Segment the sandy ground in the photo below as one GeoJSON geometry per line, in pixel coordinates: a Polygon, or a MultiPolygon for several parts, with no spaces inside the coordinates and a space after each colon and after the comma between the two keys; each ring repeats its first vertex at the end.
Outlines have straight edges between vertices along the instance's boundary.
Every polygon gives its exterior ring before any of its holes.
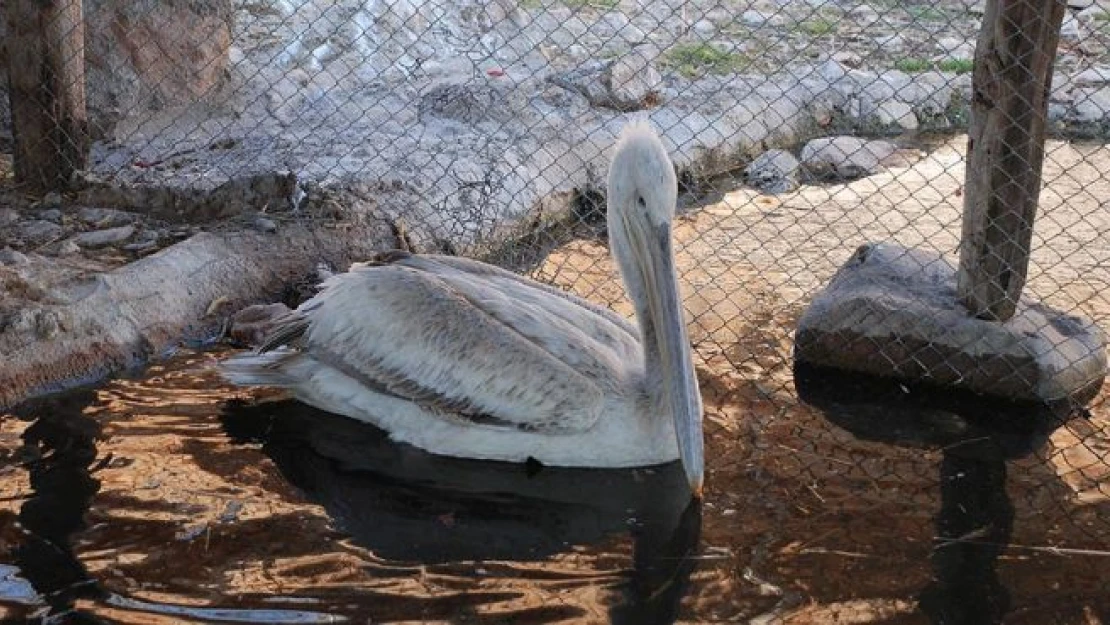
{"type": "MultiPolygon", "coordinates": [[[[678,219],[674,233],[692,338],[704,380],[713,380],[707,398],[708,418],[728,432],[738,432],[752,408],[778,409],[795,404],[791,367],[794,324],[808,302],[861,243],[886,241],[944,252],[955,262],[959,240],[966,136],[952,138],[919,160],[849,184],[804,187],[796,192],[771,198],[745,188],[727,192],[720,201],[692,209],[678,219]]],[[[1093,318],[1104,330],[1110,329],[1110,208],[1105,204],[1110,195],[1110,147],[1050,142],[1046,148],[1043,190],[1026,293],[1064,311],[1093,318]]],[[[1093,403],[1093,418],[1061,428],[1053,438],[1055,450],[1046,455],[1081,501],[1110,501],[1110,408],[1105,390],[1093,403]]],[[[604,243],[578,240],[555,251],[532,274],[632,315],[604,243]]]]}

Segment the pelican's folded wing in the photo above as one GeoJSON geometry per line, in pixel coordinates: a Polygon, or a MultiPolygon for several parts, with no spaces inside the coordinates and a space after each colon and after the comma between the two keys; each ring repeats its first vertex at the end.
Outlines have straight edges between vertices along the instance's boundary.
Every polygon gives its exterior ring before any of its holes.
{"type": "Polygon", "coordinates": [[[274,332],[281,339],[266,342],[266,349],[294,340],[302,353],[357,380],[376,392],[384,392],[416,402],[434,412],[471,418],[477,422],[555,433],[586,430],[598,419],[604,402],[604,378],[615,374],[611,371],[590,371],[591,367],[610,369],[609,355],[586,355],[590,338],[579,329],[560,322],[559,312],[545,312],[543,304],[523,303],[512,314],[512,295],[491,284],[485,291],[471,283],[460,288],[441,275],[395,264],[355,266],[350,272],[328,279],[318,295],[304,304],[274,332]],[[569,356],[552,350],[570,351],[569,356]]]}

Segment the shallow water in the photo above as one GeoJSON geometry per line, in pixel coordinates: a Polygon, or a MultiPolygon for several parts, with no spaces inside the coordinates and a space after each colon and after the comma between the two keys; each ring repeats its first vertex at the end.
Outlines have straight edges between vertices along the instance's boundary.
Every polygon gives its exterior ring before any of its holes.
{"type": "Polygon", "coordinates": [[[705,504],[690,504],[678,465],[630,471],[588,471],[451,460],[392,443],[377,430],[273,396],[254,396],[226,388],[207,369],[220,354],[187,351],[142,375],[28,404],[0,422],[0,611],[6,622],[239,623],[394,622],[525,623],[571,622],[942,623],[1109,623],[1110,497],[1080,500],[1045,458],[1046,440],[1057,428],[1075,427],[1054,414],[805,369],[795,371],[798,396],[784,405],[744,403],[743,425],[733,429],[707,422],[709,481],[705,504]]]}

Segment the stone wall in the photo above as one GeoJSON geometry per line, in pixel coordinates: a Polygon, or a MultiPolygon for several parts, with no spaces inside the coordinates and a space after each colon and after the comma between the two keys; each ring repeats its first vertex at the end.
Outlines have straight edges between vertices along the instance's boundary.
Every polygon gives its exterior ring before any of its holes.
{"type": "MultiPolygon", "coordinates": [[[[90,125],[95,137],[107,136],[122,117],[203,98],[221,86],[227,73],[231,40],[233,10],[230,0],[85,0],[87,89],[90,125]]],[[[11,137],[7,97],[6,53],[3,47],[6,9],[4,0],[0,0],[0,112],[0,147],[11,137]]]]}

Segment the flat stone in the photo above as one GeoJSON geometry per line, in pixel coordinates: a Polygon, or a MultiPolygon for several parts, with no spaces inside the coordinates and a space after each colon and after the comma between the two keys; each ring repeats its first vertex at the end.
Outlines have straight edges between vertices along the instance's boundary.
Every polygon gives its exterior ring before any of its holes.
{"type": "Polygon", "coordinates": [[[894,144],[884,141],[870,141],[850,136],[835,136],[815,139],[808,142],[801,151],[801,162],[809,174],[817,178],[853,179],[877,173],[881,167],[881,161],[895,152],[897,148],[894,144]]]}
{"type": "Polygon", "coordinates": [[[0,265],[19,266],[29,265],[30,261],[29,258],[24,254],[9,247],[6,247],[0,250],[0,265]]]}
{"type": "Polygon", "coordinates": [[[80,252],[80,247],[71,239],[60,242],[54,251],[58,256],[67,256],[76,254],[80,252]]]}
{"type": "Polygon", "coordinates": [[[14,234],[31,245],[39,245],[44,244],[61,237],[64,233],[63,227],[53,222],[45,220],[30,220],[21,222],[14,227],[14,234]]]}
{"type": "Polygon", "coordinates": [[[1078,19],[1074,14],[1066,13],[1061,26],[1060,39],[1063,41],[1077,42],[1084,36],[1083,29],[1078,19]]]}
{"type": "Polygon", "coordinates": [[[253,227],[260,231],[270,233],[276,232],[278,228],[277,224],[271,219],[258,215],[253,222],[253,227]]]}
{"type": "Polygon", "coordinates": [[[13,209],[7,208],[0,208],[0,227],[6,227],[20,220],[21,216],[19,212],[13,209]]]}
{"type": "Polygon", "coordinates": [[[40,219],[52,222],[58,224],[62,224],[64,214],[60,209],[54,208],[38,211],[36,216],[40,219]]]}
{"type": "Polygon", "coordinates": [[[774,149],[763,153],[749,164],[745,171],[747,183],[765,193],[777,194],[789,192],[799,188],[799,179],[800,163],[790,152],[780,149],[774,149]]]}
{"type": "Polygon", "coordinates": [[[79,210],[77,214],[78,219],[88,225],[102,228],[123,226],[131,223],[135,221],[135,216],[131,213],[119,210],[109,208],[91,207],[86,207],[79,210]]]}
{"type": "Polygon", "coordinates": [[[911,132],[918,129],[919,123],[915,113],[910,105],[903,102],[892,100],[888,100],[878,104],[874,113],[874,121],[881,130],[898,133],[903,132],[911,132]]]}
{"type": "Polygon", "coordinates": [[[637,49],[615,59],[604,71],[602,79],[608,93],[608,102],[602,104],[618,110],[627,111],[637,110],[658,104],[662,78],[653,65],[651,57],[645,51],[637,49]]]}
{"type": "Polygon", "coordinates": [[[608,108],[626,112],[638,110],[659,104],[662,100],[662,80],[648,53],[642,50],[634,50],[609,62],[587,62],[572,70],[552,75],[548,79],[551,83],[580,94],[585,97],[591,106],[608,108]]]}
{"type": "Polygon", "coordinates": [[[55,209],[60,207],[62,203],[62,195],[56,191],[50,191],[44,195],[40,203],[43,208],[50,209],[55,209]]]}
{"type": "Polygon", "coordinates": [[[904,248],[893,244],[869,244],[860,247],[801,316],[796,334],[795,357],[798,361],[859,372],[961,388],[990,395],[1029,401],[1088,400],[1098,391],[1107,373],[1106,337],[1093,322],[1048,307],[1028,297],[1023,297],[1013,318],[1002,324],[973,318],[957,300],[954,266],[939,253],[904,248]]]}
{"type": "Polygon", "coordinates": [[[1096,90],[1083,90],[1075,96],[1073,121],[1080,123],[1089,124],[1102,122],[1110,116],[1110,87],[1096,90]]]}
{"type": "Polygon", "coordinates": [[[125,242],[134,234],[135,228],[130,225],[126,225],[118,227],[92,231],[81,233],[75,236],[73,240],[79,246],[85,248],[97,248],[109,246],[125,242]]]}

